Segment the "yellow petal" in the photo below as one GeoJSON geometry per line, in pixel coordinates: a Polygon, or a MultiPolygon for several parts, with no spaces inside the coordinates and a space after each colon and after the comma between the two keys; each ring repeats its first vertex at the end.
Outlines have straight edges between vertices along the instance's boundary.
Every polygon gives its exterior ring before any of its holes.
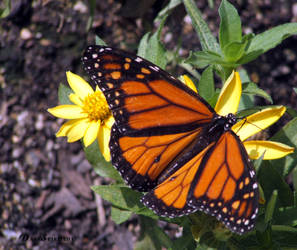
{"type": "Polygon", "coordinates": [[[56,134],[56,138],[57,137],[67,136],[67,133],[70,128],[79,120],[81,119],[72,119],[74,120],[70,120],[63,124],[59,130],[56,134]]]}
{"type": "Polygon", "coordinates": [[[72,142],[76,141],[80,139],[84,136],[85,132],[89,125],[89,123],[88,119],[81,119],[77,121],[76,121],[67,132],[66,135],[67,133],[68,142],[72,142]]]}
{"type": "Polygon", "coordinates": [[[115,121],[113,116],[111,116],[106,120],[104,122],[104,126],[105,126],[110,129],[111,129],[111,128],[115,121]]]}
{"type": "Polygon", "coordinates": [[[281,158],[289,154],[294,152],[294,148],[284,144],[278,142],[266,141],[246,141],[243,143],[247,151],[250,158],[253,159],[257,159],[263,155],[264,152],[264,160],[271,160],[281,158]]]}
{"type": "Polygon", "coordinates": [[[100,150],[106,161],[110,161],[111,157],[110,156],[109,144],[111,131],[110,128],[109,128],[105,126],[101,126],[99,130],[98,138],[98,142],[100,149],[100,150]]]}
{"type": "Polygon", "coordinates": [[[71,93],[69,96],[70,101],[75,104],[81,107],[83,107],[83,103],[81,99],[77,94],[71,93]]]}
{"type": "Polygon", "coordinates": [[[195,92],[198,93],[198,92],[195,85],[191,79],[186,75],[184,75],[182,76],[185,84],[195,92]]]}
{"type": "Polygon", "coordinates": [[[70,86],[77,95],[78,95],[83,101],[85,97],[94,92],[91,86],[82,78],[80,76],[73,73],[69,71],[66,72],[67,78],[67,80],[70,86]]]}
{"type": "Polygon", "coordinates": [[[225,83],[221,91],[217,102],[215,107],[215,111],[220,115],[225,116],[230,113],[236,114],[240,100],[242,90],[242,86],[239,73],[233,71],[225,83]]]}
{"type": "Polygon", "coordinates": [[[60,105],[53,108],[49,108],[48,111],[48,112],[57,117],[65,119],[72,119],[83,118],[87,117],[87,114],[83,112],[82,108],[76,105],[60,105]]]}
{"type": "Polygon", "coordinates": [[[83,140],[85,147],[87,147],[93,143],[96,138],[97,138],[100,126],[100,121],[96,121],[98,122],[91,122],[90,121],[89,126],[86,130],[83,140]]]}
{"type": "Polygon", "coordinates": [[[274,123],[285,113],[286,109],[284,106],[279,106],[272,108],[268,108],[253,114],[244,119],[237,123],[232,127],[232,129],[240,138],[243,141],[262,130],[263,130],[269,126],[274,123]]]}

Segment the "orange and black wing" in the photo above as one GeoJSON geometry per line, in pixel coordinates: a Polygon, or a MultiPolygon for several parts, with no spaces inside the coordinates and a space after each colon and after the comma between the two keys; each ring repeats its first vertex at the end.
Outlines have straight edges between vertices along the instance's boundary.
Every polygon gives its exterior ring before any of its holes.
{"type": "Polygon", "coordinates": [[[254,227],[256,215],[258,211],[258,200],[259,196],[255,173],[245,150],[239,138],[231,131],[224,132],[217,142],[213,142],[187,162],[153,190],[148,193],[142,198],[142,202],[160,216],[175,217],[185,215],[193,212],[199,210],[214,216],[232,231],[241,234],[250,230],[254,227]]]}
{"type": "Polygon", "coordinates": [[[144,136],[170,134],[180,133],[193,130],[206,124],[211,122],[214,112],[210,105],[206,102],[198,95],[184,84],[157,66],[142,58],[124,51],[102,46],[89,46],[86,50],[82,59],[85,69],[93,80],[104,93],[117,125],[119,132],[135,136],[144,136]]]}
{"type": "Polygon", "coordinates": [[[115,124],[112,129],[110,144],[112,163],[119,171],[127,183],[136,190],[147,191],[155,187],[159,177],[182,152],[189,147],[201,132],[203,127],[211,122],[215,112],[202,98],[184,84],[153,64],[144,59],[124,51],[102,46],[89,46],[84,53],[82,60],[86,71],[103,92],[115,119],[115,124]]]}

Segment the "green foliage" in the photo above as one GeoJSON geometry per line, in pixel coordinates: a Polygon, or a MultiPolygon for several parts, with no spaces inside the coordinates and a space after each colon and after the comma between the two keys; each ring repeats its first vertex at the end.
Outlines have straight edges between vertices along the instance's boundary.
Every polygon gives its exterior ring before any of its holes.
{"type": "Polygon", "coordinates": [[[10,14],[11,8],[11,0],[4,0],[4,4],[3,2],[4,8],[0,8],[0,18],[4,18],[6,17],[10,14]]]}
{"type": "Polygon", "coordinates": [[[122,183],[123,181],[117,170],[114,168],[110,162],[106,162],[104,158],[99,149],[98,141],[96,140],[89,146],[84,148],[85,154],[87,159],[92,165],[96,173],[101,176],[104,177],[110,178],[117,181],[122,183]]]}
{"type": "Polygon", "coordinates": [[[72,92],[73,93],[72,89],[71,89],[63,84],[60,84],[58,91],[58,96],[60,104],[65,105],[69,105],[67,104],[72,105],[73,103],[69,100],[69,96],[72,92]]]}
{"type": "MultiPolygon", "coordinates": [[[[226,249],[276,249],[297,247],[297,169],[297,152],[278,160],[266,161],[261,158],[255,161],[255,165],[262,195],[260,196],[267,201],[261,205],[255,230],[243,236],[232,234],[214,218],[202,213],[196,213],[190,216],[174,219],[160,218],[139,201],[143,194],[139,193],[124,185],[120,176],[110,163],[105,162],[99,151],[97,141],[85,149],[86,156],[93,166],[98,175],[114,179],[116,183],[109,185],[93,186],[92,189],[104,199],[112,204],[111,218],[119,224],[128,220],[133,213],[138,214],[141,226],[141,235],[135,249],[226,249]],[[183,227],[183,231],[180,237],[172,242],[162,229],[155,223],[158,219],[177,224],[183,227]],[[284,178],[290,175],[293,179],[293,189],[286,182],[284,178]]],[[[214,106],[217,100],[220,90],[214,87],[214,74],[220,77],[223,83],[233,70],[255,59],[262,54],[275,47],[288,37],[297,33],[297,23],[289,23],[278,26],[257,35],[251,34],[243,35],[240,18],[234,6],[226,0],[222,1],[219,10],[220,19],[219,42],[212,33],[193,0],[171,0],[159,14],[156,19],[160,24],[156,32],[147,32],[142,38],[138,47],[138,55],[147,59],[164,69],[167,64],[175,60],[184,68],[191,72],[195,82],[199,82],[198,87],[199,94],[214,106]],[[167,17],[182,2],[191,20],[202,47],[202,51],[192,51],[187,59],[180,58],[176,52],[167,51],[161,41],[161,33],[167,17]],[[195,72],[195,68],[204,69],[201,76],[195,72]]],[[[243,92],[238,117],[243,117],[263,109],[254,105],[254,97],[259,96],[272,103],[270,95],[250,80],[246,71],[242,68],[240,72],[243,92]]],[[[288,108],[288,113],[294,118],[272,137],[271,140],[281,142],[297,148],[297,111],[288,108]]],[[[66,104],[69,93],[69,89],[61,85],[59,91],[60,102],[66,104]]],[[[97,37],[96,44],[105,45],[104,41],[97,37]]]]}
{"type": "Polygon", "coordinates": [[[86,28],[87,31],[91,29],[89,28],[91,28],[93,23],[95,10],[96,6],[96,0],[88,0],[89,4],[89,9],[90,11],[88,20],[86,28]]]}

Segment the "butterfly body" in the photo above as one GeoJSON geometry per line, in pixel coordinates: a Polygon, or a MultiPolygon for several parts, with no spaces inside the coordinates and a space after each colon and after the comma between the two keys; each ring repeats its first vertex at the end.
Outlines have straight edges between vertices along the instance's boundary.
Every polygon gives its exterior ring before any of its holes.
{"type": "Polygon", "coordinates": [[[232,113],[225,117],[218,115],[208,103],[184,84],[155,65],[139,57],[124,51],[102,46],[89,46],[83,56],[82,60],[87,72],[104,93],[115,120],[111,133],[110,148],[112,162],[129,186],[136,190],[148,193],[142,197],[142,202],[160,216],[175,217],[185,215],[200,210],[214,216],[225,224],[232,231],[240,234],[249,231],[253,228],[255,219],[258,209],[258,188],[254,171],[247,154],[239,138],[231,129],[237,119],[232,113]]]}

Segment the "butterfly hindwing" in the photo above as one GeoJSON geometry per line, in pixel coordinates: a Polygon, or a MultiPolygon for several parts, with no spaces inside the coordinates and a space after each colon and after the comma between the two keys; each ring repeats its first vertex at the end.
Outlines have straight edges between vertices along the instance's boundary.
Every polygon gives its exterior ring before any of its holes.
{"type": "Polygon", "coordinates": [[[141,191],[146,191],[150,190],[156,186],[158,179],[161,174],[176,157],[178,155],[190,145],[200,133],[201,129],[199,128],[194,131],[190,131],[182,133],[166,135],[133,137],[129,136],[124,136],[117,130],[117,126],[115,124],[112,129],[112,133],[110,143],[111,155],[113,164],[118,170],[128,185],[129,185],[134,189],[141,191]]]}
{"type": "Polygon", "coordinates": [[[196,155],[178,170],[155,188],[143,197],[142,202],[155,211],[158,215],[175,217],[190,213],[193,211],[200,210],[214,216],[221,221],[232,231],[240,234],[249,231],[253,228],[258,208],[258,186],[256,180],[255,173],[249,161],[248,156],[242,144],[239,139],[231,130],[223,134],[216,143],[212,143],[202,151],[196,155]],[[171,211],[170,215],[167,211],[171,211]]]}

